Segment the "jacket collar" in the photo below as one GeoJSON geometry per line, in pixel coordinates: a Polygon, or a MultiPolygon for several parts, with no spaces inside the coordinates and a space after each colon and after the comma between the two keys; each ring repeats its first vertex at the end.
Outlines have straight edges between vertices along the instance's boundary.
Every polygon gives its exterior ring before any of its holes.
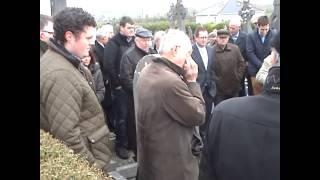
{"type": "Polygon", "coordinates": [[[182,80],[183,79],[184,80],[185,79],[184,76],[185,72],[182,68],[177,65],[173,63],[167,59],[163,57],[159,57],[159,58],[154,59],[154,62],[159,62],[165,64],[167,66],[180,76],[182,80]]]}
{"type": "Polygon", "coordinates": [[[216,52],[220,52],[218,53],[226,51],[231,51],[231,49],[228,45],[230,44],[228,43],[223,50],[220,46],[219,47],[216,43],[215,46],[216,52]]]}
{"type": "Polygon", "coordinates": [[[49,48],[56,52],[60,54],[68,60],[66,61],[68,61],[72,64],[77,68],[79,67],[81,60],[72,54],[66,49],[65,48],[62,44],[51,38],[48,45],[49,45],[49,48]]]}

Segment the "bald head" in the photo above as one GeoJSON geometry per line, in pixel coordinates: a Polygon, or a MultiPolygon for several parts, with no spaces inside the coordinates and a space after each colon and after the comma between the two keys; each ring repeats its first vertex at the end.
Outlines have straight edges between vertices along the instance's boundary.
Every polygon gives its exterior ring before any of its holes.
{"type": "Polygon", "coordinates": [[[237,16],[237,17],[232,18],[229,23],[229,31],[231,36],[233,36],[237,34],[240,30],[241,24],[241,18],[237,16]]]}

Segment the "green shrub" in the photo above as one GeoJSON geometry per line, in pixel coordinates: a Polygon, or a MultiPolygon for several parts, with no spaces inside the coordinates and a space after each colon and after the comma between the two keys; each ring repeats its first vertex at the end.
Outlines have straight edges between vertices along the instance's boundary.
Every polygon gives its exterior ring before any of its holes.
{"type": "Polygon", "coordinates": [[[72,150],[58,140],[54,138],[48,133],[47,133],[40,129],[40,179],[44,180],[48,179],[52,180],[53,179],[71,179],[94,180],[99,180],[103,179],[108,180],[112,180],[112,178],[104,174],[101,170],[89,165],[88,161],[84,159],[77,154],[74,154],[72,150]]]}

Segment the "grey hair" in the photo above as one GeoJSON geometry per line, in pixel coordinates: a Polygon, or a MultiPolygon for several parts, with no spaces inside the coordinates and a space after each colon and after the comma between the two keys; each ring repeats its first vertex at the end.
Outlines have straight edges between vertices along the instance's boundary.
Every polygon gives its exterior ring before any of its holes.
{"type": "Polygon", "coordinates": [[[107,33],[109,32],[113,32],[113,26],[109,24],[105,24],[107,25],[104,25],[100,28],[98,29],[96,33],[96,37],[98,38],[106,36],[107,33]]]}

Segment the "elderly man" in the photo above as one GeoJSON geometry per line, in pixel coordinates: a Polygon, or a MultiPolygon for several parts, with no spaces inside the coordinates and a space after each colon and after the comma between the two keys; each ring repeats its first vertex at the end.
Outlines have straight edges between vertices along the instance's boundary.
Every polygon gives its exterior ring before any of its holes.
{"type": "MultiPolygon", "coordinates": [[[[104,70],[103,66],[104,50],[105,46],[113,36],[114,35],[113,26],[109,24],[106,24],[97,30],[96,34],[96,38],[94,48],[93,50],[96,57],[97,62],[99,62],[100,68],[104,70]]],[[[105,114],[108,118],[107,119],[107,123],[112,131],[114,128],[113,123],[112,123],[114,118],[112,112],[112,100],[111,91],[110,78],[108,74],[107,73],[103,73],[103,82],[105,89],[104,100],[102,101],[102,105],[105,112],[105,114]]]]}
{"type": "Polygon", "coordinates": [[[121,60],[120,65],[120,81],[123,88],[127,94],[128,100],[128,113],[127,117],[128,143],[128,149],[133,151],[135,155],[134,159],[136,160],[137,151],[136,144],[136,126],[134,114],[133,90],[133,83],[134,73],[137,63],[141,59],[151,51],[150,47],[151,47],[152,43],[151,39],[152,35],[151,31],[141,27],[136,30],[135,37],[134,42],[135,40],[135,46],[126,51],[121,60]]]}
{"type": "Polygon", "coordinates": [[[104,48],[105,46],[108,42],[113,36],[114,35],[113,26],[109,24],[103,26],[97,30],[96,34],[95,49],[95,53],[97,57],[97,59],[101,66],[103,65],[102,61],[103,61],[104,48]]]}
{"type": "MultiPolygon", "coordinates": [[[[228,28],[230,33],[229,43],[235,44],[239,47],[241,54],[244,59],[246,64],[247,64],[246,46],[246,44],[247,34],[243,32],[240,30],[241,26],[241,17],[237,16],[238,17],[235,17],[230,20],[228,28]]],[[[242,79],[241,80],[241,89],[239,93],[239,97],[240,96],[252,95],[252,89],[250,76],[248,76],[247,71],[247,67],[246,70],[242,79]],[[248,82],[248,95],[246,92],[245,82],[245,78],[247,78],[248,82]]]]}
{"type": "Polygon", "coordinates": [[[48,48],[48,42],[51,37],[53,37],[54,30],[53,29],[53,21],[51,17],[46,15],[40,14],[40,58],[45,53],[48,48]]]}
{"type": "Polygon", "coordinates": [[[229,37],[230,35],[228,30],[221,29],[217,31],[217,43],[213,46],[214,52],[214,58],[215,62],[211,65],[214,73],[215,81],[217,88],[217,93],[214,100],[215,105],[217,105],[222,101],[234,97],[238,97],[239,92],[241,88],[240,83],[244,73],[245,69],[245,63],[238,46],[230,43],[228,43],[229,37]]]}
{"type": "Polygon", "coordinates": [[[96,95],[92,76],[89,70],[82,65],[81,59],[89,55],[90,45],[90,41],[93,37],[94,31],[96,24],[94,17],[80,8],[66,8],[54,16],[54,39],[50,39],[48,51],[41,57],[40,62],[40,128],[51,133],[55,137],[61,140],[76,153],[78,153],[85,157],[89,162],[106,171],[109,167],[111,153],[108,148],[108,134],[109,130],[105,123],[104,114],[96,95]]]}
{"type": "Polygon", "coordinates": [[[200,86],[196,81],[198,72],[198,66],[191,58],[192,47],[188,36],[184,33],[178,30],[169,30],[165,36],[160,46],[160,57],[154,57],[154,62],[145,67],[138,78],[136,87],[137,93],[137,105],[136,109],[137,115],[137,131],[138,165],[138,180],[194,180],[198,178],[198,160],[192,153],[191,146],[194,127],[203,124],[205,120],[205,103],[202,96],[200,86]]]}

